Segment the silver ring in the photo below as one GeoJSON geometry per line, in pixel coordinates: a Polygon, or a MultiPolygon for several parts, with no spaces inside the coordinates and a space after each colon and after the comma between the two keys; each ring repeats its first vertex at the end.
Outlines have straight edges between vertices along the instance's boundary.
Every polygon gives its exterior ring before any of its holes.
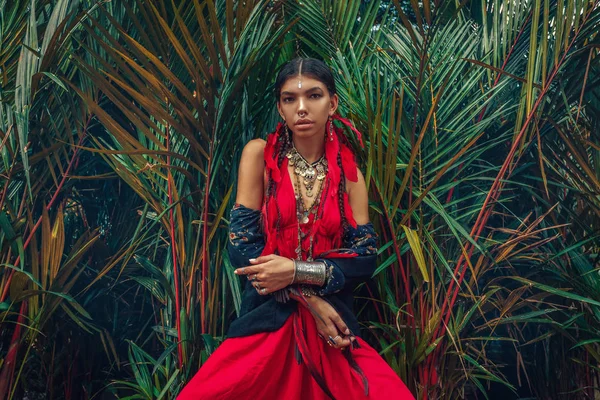
{"type": "Polygon", "coordinates": [[[257,274],[254,274],[252,278],[251,277],[251,281],[256,281],[257,279],[257,274]]]}
{"type": "Polygon", "coordinates": [[[258,282],[254,285],[257,290],[261,290],[260,284],[258,282]]]}
{"type": "Polygon", "coordinates": [[[266,293],[267,288],[266,290],[266,288],[261,288],[263,289],[260,289],[263,294],[266,293]]]}

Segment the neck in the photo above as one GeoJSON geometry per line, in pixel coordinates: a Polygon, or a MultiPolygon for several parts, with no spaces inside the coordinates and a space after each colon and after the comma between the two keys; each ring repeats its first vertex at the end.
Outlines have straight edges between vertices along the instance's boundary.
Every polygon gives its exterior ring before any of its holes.
{"type": "Polygon", "coordinates": [[[325,149],[324,140],[324,136],[315,136],[308,138],[299,138],[294,135],[292,138],[293,143],[296,149],[308,163],[313,163],[319,159],[324,153],[325,149]]]}

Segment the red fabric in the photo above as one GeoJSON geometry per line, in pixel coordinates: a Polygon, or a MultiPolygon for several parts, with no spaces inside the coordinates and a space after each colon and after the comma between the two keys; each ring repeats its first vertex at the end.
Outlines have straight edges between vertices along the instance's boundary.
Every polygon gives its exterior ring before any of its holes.
{"type": "MultiPolygon", "coordinates": [[[[295,206],[295,202],[289,200],[294,198],[294,188],[287,167],[289,159],[285,158],[282,164],[281,173],[282,179],[275,197],[269,200],[264,210],[268,217],[263,220],[268,221],[265,227],[266,234],[266,246],[261,255],[267,255],[276,253],[287,258],[296,257],[295,248],[298,242],[298,224],[295,206]],[[281,216],[279,229],[277,231],[277,207],[281,216]]],[[[305,232],[313,231],[313,258],[316,259],[322,253],[328,250],[342,247],[341,226],[342,221],[338,208],[338,196],[336,187],[335,194],[327,196],[324,189],[321,198],[320,218],[313,223],[314,214],[310,214],[310,223],[301,225],[301,229],[305,232]]],[[[310,242],[309,234],[303,240],[302,246],[304,259],[306,259],[310,242]]],[[[344,198],[346,207],[349,211],[349,222],[356,224],[351,214],[351,208],[346,194],[344,198]]],[[[333,183],[327,179],[325,188],[333,183]]]]}
{"type": "MultiPolygon", "coordinates": [[[[360,399],[415,399],[402,381],[373,348],[360,338],[356,338],[360,346],[347,350],[365,376],[368,383],[368,396],[366,396],[364,383],[358,371],[352,367],[341,350],[331,347],[319,336],[314,317],[302,304],[288,319],[281,328],[276,331],[226,339],[210,357],[179,395],[178,400],[260,399],[311,400],[330,399],[310,373],[307,363],[314,367],[336,400],[360,399]],[[296,347],[297,343],[302,354],[302,362],[297,362],[296,347]]],[[[283,131],[281,123],[275,132],[268,136],[265,151],[265,164],[276,184],[276,193],[264,202],[262,210],[266,244],[262,254],[277,254],[287,257],[295,257],[295,249],[298,243],[297,220],[293,184],[287,168],[288,159],[284,157],[281,168],[277,168],[277,137],[283,131]]],[[[357,181],[356,164],[351,150],[337,139],[341,132],[337,127],[333,141],[327,140],[325,150],[328,166],[328,172],[321,200],[319,219],[315,222],[312,214],[307,224],[300,225],[304,232],[313,229],[313,258],[317,258],[321,253],[342,247],[342,221],[339,209],[338,187],[341,177],[341,171],[337,162],[337,153],[341,154],[343,171],[348,179],[357,181]]],[[[346,192],[345,192],[343,198],[347,220],[351,225],[356,226],[346,192]]],[[[306,260],[310,234],[302,242],[302,255],[306,260]]]]}
{"type": "MultiPolygon", "coordinates": [[[[275,131],[267,137],[267,143],[264,150],[264,157],[267,170],[276,185],[275,195],[270,197],[263,203],[262,212],[266,242],[262,255],[277,254],[287,257],[295,257],[295,248],[298,242],[297,233],[297,221],[293,182],[288,172],[288,159],[284,156],[280,168],[277,167],[279,151],[277,144],[278,136],[283,133],[283,126],[281,122],[275,131]]],[[[313,225],[311,213],[311,223],[302,226],[303,231],[313,230],[315,234],[313,241],[313,259],[318,258],[321,253],[333,249],[342,248],[342,221],[339,209],[339,184],[342,177],[342,173],[337,161],[337,154],[341,155],[342,167],[347,178],[352,181],[357,181],[357,167],[353,153],[347,146],[339,141],[339,137],[344,134],[340,128],[334,127],[335,133],[332,140],[326,139],[325,154],[328,164],[328,172],[325,181],[325,186],[321,196],[321,207],[318,212],[320,217],[313,225]]],[[[356,222],[353,216],[347,193],[343,193],[344,209],[346,218],[349,224],[356,228],[356,222]]],[[[306,258],[310,240],[308,234],[304,239],[302,245],[303,260],[306,258]]],[[[346,257],[354,255],[342,254],[338,255],[329,252],[328,257],[337,256],[346,257]]],[[[350,123],[341,117],[337,117],[345,123],[350,123]]],[[[325,129],[329,132],[329,126],[325,129]]]]}
{"type": "MultiPolygon", "coordinates": [[[[269,400],[273,399],[294,400],[330,400],[315,382],[304,363],[300,364],[296,363],[293,324],[293,315],[278,331],[255,334],[250,336],[226,339],[208,359],[199,371],[179,395],[178,400],[223,400],[230,399],[269,400]]],[[[312,359],[317,365],[329,388],[336,400],[371,399],[398,400],[415,399],[401,380],[373,348],[360,338],[356,338],[361,347],[352,350],[352,356],[363,371],[369,381],[369,395],[365,396],[360,376],[351,368],[340,350],[329,346],[317,335],[316,324],[310,312],[300,305],[297,314],[304,326],[306,333],[306,339],[312,359]]]]}

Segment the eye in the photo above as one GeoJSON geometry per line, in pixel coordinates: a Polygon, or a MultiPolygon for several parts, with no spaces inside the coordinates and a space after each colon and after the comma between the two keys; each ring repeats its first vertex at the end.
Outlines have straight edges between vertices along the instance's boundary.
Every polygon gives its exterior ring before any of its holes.
{"type": "Polygon", "coordinates": [[[318,98],[322,97],[322,95],[317,93],[315,93],[311,95],[311,98],[318,98]]]}
{"type": "Polygon", "coordinates": [[[285,97],[283,100],[284,104],[285,103],[293,101],[293,97],[285,97]]]}

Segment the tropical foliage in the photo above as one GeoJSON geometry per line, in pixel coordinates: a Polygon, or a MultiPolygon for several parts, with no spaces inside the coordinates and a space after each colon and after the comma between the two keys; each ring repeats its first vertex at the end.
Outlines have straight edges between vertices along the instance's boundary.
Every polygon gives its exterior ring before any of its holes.
{"type": "Polygon", "coordinates": [[[173,398],[219,344],[240,307],[241,283],[232,271],[225,249],[228,211],[234,199],[237,160],[246,141],[270,132],[277,122],[272,87],[276,68],[297,55],[323,58],[335,71],[343,114],[365,134],[366,149],[356,148],[370,191],[371,218],[381,236],[380,261],[373,280],[357,290],[356,310],[363,325],[363,334],[420,399],[487,398],[596,399],[600,391],[600,35],[600,8],[597,0],[366,1],[162,0],[0,0],[0,399],[173,398]]]}

